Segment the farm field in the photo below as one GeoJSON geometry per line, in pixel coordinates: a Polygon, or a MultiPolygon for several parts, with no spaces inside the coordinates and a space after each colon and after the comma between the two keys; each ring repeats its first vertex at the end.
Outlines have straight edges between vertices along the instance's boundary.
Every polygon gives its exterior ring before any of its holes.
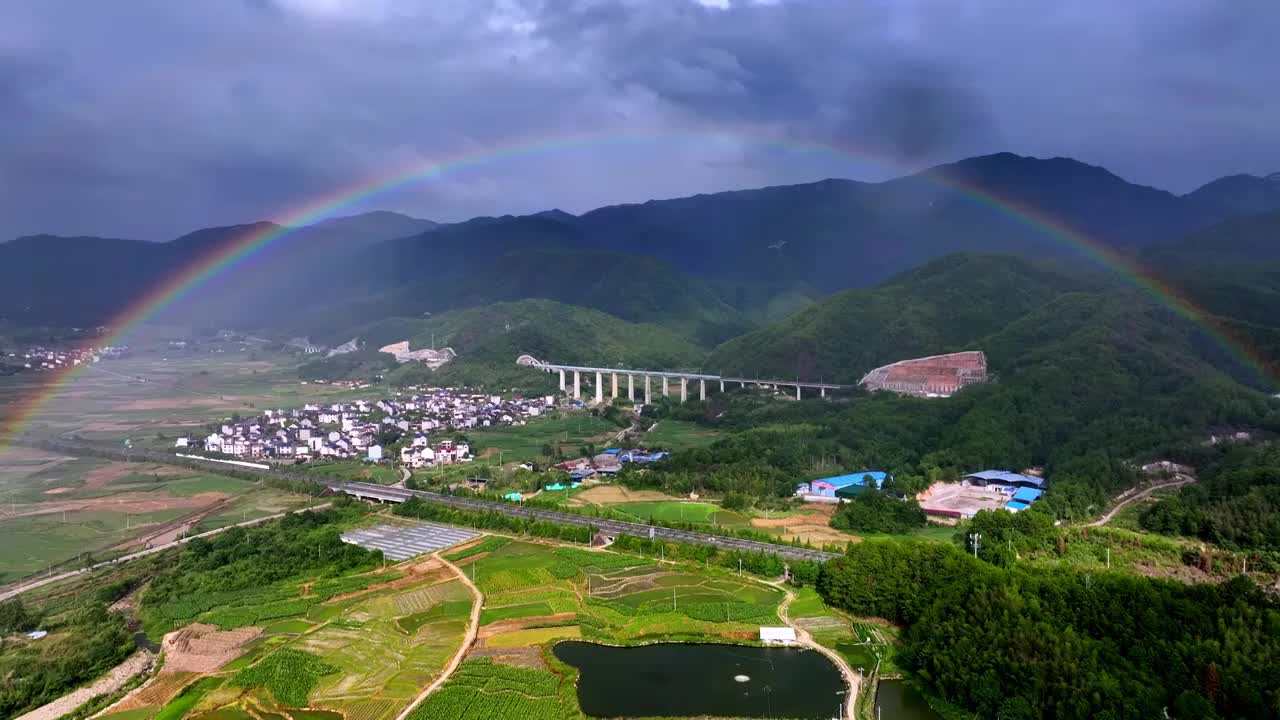
{"type": "Polygon", "coordinates": [[[507,463],[543,459],[543,446],[549,443],[559,445],[566,456],[576,457],[581,446],[590,443],[601,444],[619,432],[620,428],[600,418],[581,412],[567,412],[556,416],[534,419],[524,426],[511,426],[470,430],[466,434],[479,458],[500,454],[501,462],[507,463]]]}
{"type": "Polygon", "coordinates": [[[681,451],[709,445],[716,441],[720,436],[719,432],[690,421],[665,419],[660,421],[649,431],[643,434],[641,441],[643,445],[652,449],[663,449],[671,451],[681,451]]]}
{"type": "Polygon", "coordinates": [[[391,485],[400,481],[402,475],[398,469],[388,464],[376,464],[345,460],[341,461],[310,462],[299,467],[304,472],[339,478],[345,480],[391,485]]]}
{"type": "Polygon", "coordinates": [[[165,644],[170,659],[157,682],[120,706],[121,713],[107,715],[113,720],[164,718],[296,720],[388,720],[394,717],[438,675],[458,649],[465,634],[472,603],[470,591],[437,560],[421,559],[399,566],[400,571],[285,584],[227,598],[193,598],[188,610],[203,628],[178,645],[165,644]],[[180,693],[176,690],[196,677],[191,673],[170,673],[169,664],[187,668],[192,662],[203,666],[204,675],[180,693]],[[266,626],[261,635],[249,626],[266,626]]]}
{"type": "MultiPolygon", "coordinates": [[[[329,402],[356,397],[356,392],[325,384],[302,384],[296,379],[296,357],[257,352],[200,353],[178,351],[161,353],[151,352],[85,366],[31,417],[31,429],[53,433],[74,432],[89,440],[116,441],[132,438],[138,447],[172,448],[172,436],[199,432],[207,422],[239,413],[247,414],[261,408],[292,407],[311,402],[329,402]]],[[[40,390],[50,377],[43,374],[25,374],[0,379],[0,408],[40,390]]]]}
{"type": "Polygon", "coordinates": [[[721,508],[717,505],[709,503],[676,501],[635,502],[612,505],[613,509],[632,515],[642,521],[655,520],[661,522],[688,523],[745,527],[750,524],[750,520],[742,514],[721,508]]]}
{"type": "Polygon", "coordinates": [[[752,633],[758,620],[777,622],[776,609],[782,598],[781,591],[720,569],[660,563],[630,555],[514,541],[486,554],[473,555],[456,563],[478,585],[485,597],[479,647],[487,647],[487,638],[521,630],[576,625],[582,637],[626,643],[660,636],[739,638],[752,633]]]}
{"type": "Polygon", "coordinates": [[[197,532],[293,509],[304,505],[307,498],[262,487],[246,480],[203,474],[194,470],[152,464],[112,462],[98,459],[70,457],[22,447],[9,447],[1,450],[0,473],[0,583],[7,583],[48,567],[106,557],[149,544],[162,544],[178,538],[184,532],[197,532]]]}

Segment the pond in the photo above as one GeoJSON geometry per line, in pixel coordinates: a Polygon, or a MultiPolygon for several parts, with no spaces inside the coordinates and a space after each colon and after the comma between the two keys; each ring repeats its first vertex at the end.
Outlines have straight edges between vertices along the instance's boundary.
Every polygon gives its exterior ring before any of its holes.
{"type": "Polygon", "coordinates": [[[881,720],[941,720],[941,716],[931,708],[918,690],[901,680],[885,680],[879,682],[876,697],[876,706],[881,720]]]}
{"type": "Polygon", "coordinates": [[[772,648],[714,644],[688,644],[668,643],[635,647],[613,647],[582,641],[564,641],[554,646],[555,657],[579,670],[578,697],[582,711],[590,717],[683,717],[702,716],[831,718],[843,700],[844,681],[835,665],[818,652],[795,648],[772,648]]]}

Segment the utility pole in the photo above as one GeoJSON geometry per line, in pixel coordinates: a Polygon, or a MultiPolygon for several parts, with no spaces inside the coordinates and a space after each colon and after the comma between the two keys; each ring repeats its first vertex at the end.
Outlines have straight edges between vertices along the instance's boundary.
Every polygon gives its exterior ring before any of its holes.
{"type": "Polygon", "coordinates": [[[742,560],[743,559],[739,558],[738,565],[739,575],[742,576],[742,560]]]}
{"type": "Polygon", "coordinates": [[[1111,552],[1110,548],[1106,548],[1106,565],[1107,569],[1111,569],[1111,552]]]}
{"type": "Polygon", "coordinates": [[[981,537],[981,533],[970,533],[969,537],[972,543],[973,555],[976,559],[978,556],[978,548],[981,537]]]}

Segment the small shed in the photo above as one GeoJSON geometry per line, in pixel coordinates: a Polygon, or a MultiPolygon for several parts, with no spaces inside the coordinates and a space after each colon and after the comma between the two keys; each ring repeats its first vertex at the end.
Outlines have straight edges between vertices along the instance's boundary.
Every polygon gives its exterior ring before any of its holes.
{"type": "Polygon", "coordinates": [[[777,645],[790,645],[796,643],[796,634],[794,629],[790,627],[769,627],[761,626],[759,630],[760,641],[766,644],[777,645]]]}
{"type": "Polygon", "coordinates": [[[1030,506],[1023,502],[1014,500],[1007,503],[1003,508],[1011,512],[1018,512],[1026,509],[1030,506]]]}

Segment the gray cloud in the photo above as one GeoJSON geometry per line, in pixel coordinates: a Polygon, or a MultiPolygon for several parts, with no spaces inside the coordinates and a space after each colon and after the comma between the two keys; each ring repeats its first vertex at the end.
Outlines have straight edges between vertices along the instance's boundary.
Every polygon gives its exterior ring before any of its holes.
{"type": "Polygon", "coordinates": [[[449,169],[370,199],[353,210],[388,207],[443,220],[556,207],[577,211],[608,203],[839,176],[879,179],[922,165],[1000,149],[1043,156],[1068,155],[1106,166],[1131,180],[1184,191],[1221,174],[1280,170],[1280,97],[1270,91],[1271,41],[1280,31],[1280,4],[1262,0],[1207,5],[1193,0],[1083,1],[1051,7],[1017,2],[781,0],[766,3],[736,0],[722,10],[689,0],[476,0],[458,4],[422,0],[253,0],[197,4],[150,0],[97,3],[45,0],[0,5],[0,238],[32,232],[90,233],[164,239],[200,226],[270,218],[329,193],[438,161],[449,169]],[[864,149],[849,156],[811,149],[824,144],[864,149]]]}

